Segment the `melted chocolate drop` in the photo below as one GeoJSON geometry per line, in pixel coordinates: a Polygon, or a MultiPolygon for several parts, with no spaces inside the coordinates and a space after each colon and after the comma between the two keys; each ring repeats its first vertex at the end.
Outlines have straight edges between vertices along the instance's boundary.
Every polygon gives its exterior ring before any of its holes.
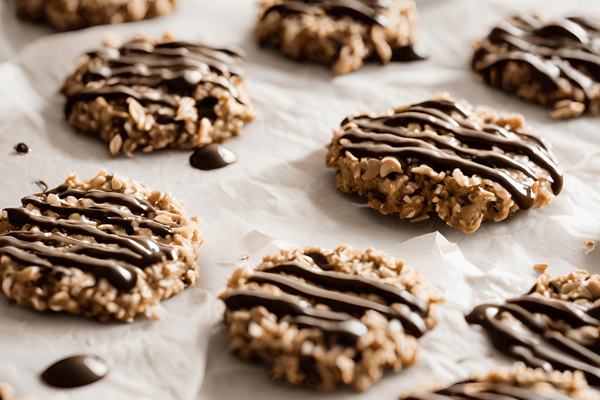
{"type": "Polygon", "coordinates": [[[415,43],[393,50],[391,61],[416,61],[423,60],[429,58],[430,54],[428,49],[424,44],[415,43]]]}
{"type": "Polygon", "coordinates": [[[237,155],[232,151],[216,143],[211,143],[199,148],[190,156],[190,163],[192,167],[203,170],[211,170],[225,167],[237,161],[237,155]]]}
{"type": "Polygon", "coordinates": [[[14,148],[16,152],[20,155],[23,155],[28,153],[30,149],[25,143],[18,143],[14,148]]]}
{"type": "Polygon", "coordinates": [[[87,385],[95,382],[103,378],[107,374],[109,369],[105,362],[101,358],[91,355],[78,355],[63,359],[50,366],[41,376],[46,383],[52,386],[60,388],[73,388],[87,385]]]}

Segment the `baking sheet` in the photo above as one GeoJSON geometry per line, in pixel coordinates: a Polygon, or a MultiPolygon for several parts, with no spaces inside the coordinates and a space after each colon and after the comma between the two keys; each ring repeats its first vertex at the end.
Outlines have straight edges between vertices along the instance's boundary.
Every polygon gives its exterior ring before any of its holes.
{"type": "Polygon", "coordinates": [[[597,0],[567,2],[467,0],[417,0],[420,14],[419,37],[431,50],[431,59],[417,63],[369,64],[354,73],[334,78],[327,67],[312,63],[297,63],[253,44],[250,33],[258,10],[255,2],[244,0],[183,0],[181,12],[171,17],[109,27],[95,27],[65,34],[14,18],[14,0],[0,1],[0,208],[16,206],[24,195],[39,191],[36,180],[55,187],[74,171],[87,179],[103,168],[169,191],[186,203],[187,212],[199,214],[206,238],[199,260],[203,274],[197,287],[165,302],[162,321],[137,320],[131,324],[101,324],[78,317],[43,314],[12,304],[0,295],[0,381],[9,381],[19,394],[33,394],[51,397],[63,393],[71,399],[155,399],[310,398],[394,399],[406,389],[436,378],[448,381],[463,378],[471,369],[485,369],[511,362],[493,350],[484,334],[466,325],[461,315],[478,303],[513,297],[527,290],[539,274],[532,269],[533,263],[550,263],[553,275],[578,268],[600,273],[600,250],[586,255],[584,245],[587,240],[600,240],[600,147],[599,118],[585,117],[568,121],[551,121],[546,109],[526,103],[482,84],[468,69],[471,42],[486,35],[499,18],[515,11],[542,10],[554,15],[600,12],[597,0]],[[232,271],[245,262],[257,262],[262,255],[292,245],[318,245],[332,248],[344,242],[356,248],[375,247],[401,258],[427,276],[448,299],[440,308],[440,325],[421,340],[422,352],[419,363],[397,374],[389,374],[369,391],[357,394],[346,387],[325,395],[282,382],[271,383],[268,368],[238,360],[227,352],[226,331],[217,325],[221,304],[215,300],[232,271]],[[325,168],[325,153],[334,129],[344,117],[359,110],[379,110],[425,99],[442,92],[499,110],[522,112],[537,134],[548,137],[566,170],[565,188],[550,207],[518,214],[502,223],[485,222],[476,233],[468,235],[448,227],[434,218],[415,224],[379,214],[358,197],[344,194],[333,188],[334,171],[325,168]],[[171,150],[114,159],[103,143],[74,131],[63,118],[64,99],[57,92],[77,56],[97,47],[108,30],[126,38],[142,31],[158,36],[168,29],[181,38],[216,45],[233,44],[247,50],[246,73],[257,118],[245,128],[246,135],[232,140],[226,145],[240,156],[238,162],[224,169],[206,172],[192,169],[188,163],[190,152],[171,150]],[[91,352],[113,360],[113,370],[107,378],[87,388],[60,392],[43,385],[37,377],[51,361],[79,352],[91,352]],[[12,147],[19,142],[26,142],[33,150],[25,156],[16,155],[12,147]]]}

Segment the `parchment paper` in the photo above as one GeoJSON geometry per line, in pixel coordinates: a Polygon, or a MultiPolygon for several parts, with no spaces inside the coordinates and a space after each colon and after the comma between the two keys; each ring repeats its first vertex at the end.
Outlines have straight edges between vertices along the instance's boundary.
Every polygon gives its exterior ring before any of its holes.
{"type": "Polygon", "coordinates": [[[405,390],[437,378],[448,382],[465,377],[470,370],[510,364],[510,360],[495,351],[484,334],[464,322],[463,314],[481,302],[499,302],[527,291],[539,274],[532,269],[533,263],[550,263],[553,276],[579,267],[599,273],[600,250],[586,255],[584,245],[587,240],[600,240],[600,119],[588,116],[568,121],[551,121],[546,109],[523,102],[482,84],[468,68],[472,42],[482,37],[504,16],[516,11],[540,10],[559,16],[600,13],[597,0],[563,2],[470,0],[417,0],[420,14],[419,37],[431,50],[431,59],[416,63],[369,64],[351,74],[333,78],[328,67],[312,63],[298,63],[253,43],[250,34],[258,9],[254,0],[183,0],[180,13],[171,17],[110,27],[96,27],[68,33],[57,33],[51,28],[15,19],[15,0],[0,0],[0,208],[17,206],[21,197],[40,190],[33,182],[41,180],[55,187],[74,171],[85,179],[103,168],[169,191],[186,204],[188,212],[200,215],[206,239],[201,251],[202,279],[197,286],[164,303],[162,321],[137,320],[131,324],[102,324],[79,317],[40,313],[8,302],[0,295],[0,380],[14,385],[17,393],[50,397],[63,394],[72,399],[220,399],[319,398],[394,399],[405,390]],[[440,309],[440,325],[421,340],[422,352],[419,363],[401,372],[388,375],[368,392],[357,394],[347,387],[325,394],[271,380],[268,368],[236,359],[227,350],[226,331],[217,324],[223,306],[215,297],[222,291],[231,272],[246,262],[258,262],[261,256],[292,245],[318,245],[332,248],[344,242],[356,248],[376,247],[402,259],[428,277],[448,300],[440,309]],[[523,113],[536,133],[549,138],[566,171],[565,188],[550,207],[518,214],[502,223],[487,222],[471,236],[446,226],[435,218],[415,224],[379,214],[358,197],[343,194],[333,187],[334,171],[325,168],[324,159],[333,131],[344,117],[359,110],[378,110],[423,100],[442,92],[499,110],[523,113]],[[190,152],[171,150],[136,155],[133,159],[111,157],[105,144],[74,131],[63,118],[64,99],[57,92],[77,56],[97,47],[108,30],[127,38],[141,31],[160,36],[167,28],[181,38],[216,45],[233,44],[247,50],[246,73],[257,118],[245,127],[245,137],[233,139],[226,145],[240,156],[237,164],[210,172],[191,169],[188,163],[190,152]],[[38,374],[59,358],[81,352],[98,354],[113,362],[110,376],[87,388],[61,392],[41,384],[38,374]],[[25,156],[17,156],[12,147],[19,142],[26,142],[33,150],[25,156]]]}

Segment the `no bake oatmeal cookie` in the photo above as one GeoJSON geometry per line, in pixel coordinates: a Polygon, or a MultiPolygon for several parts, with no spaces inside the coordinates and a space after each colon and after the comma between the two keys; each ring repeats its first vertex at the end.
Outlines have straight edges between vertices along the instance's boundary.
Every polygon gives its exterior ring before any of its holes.
{"type": "Polygon", "coordinates": [[[109,145],[110,152],[115,156],[121,152],[130,157],[137,148],[146,151],[164,148],[194,149],[212,142],[222,142],[232,137],[242,135],[244,123],[253,120],[255,115],[250,103],[246,82],[242,75],[242,54],[234,49],[214,48],[182,41],[175,41],[168,36],[161,41],[156,41],[146,35],[141,35],[126,43],[121,43],[116,37],[107,37],[105,50],[86,54],[77,61],[77,69],[66,81],[61,90],[67,100],[64,113],[71,125],[79,131],[97,136],[109,145]]]}
{"type": "Polygon", "coordinates": [[[589,275],[587,271],[577,270],[554,279],[547,273],[543,274],[528,294],[517,298],[508,300],[503,304],[486,304],[476,307],[466,318],[469,323],[480,325],[486,330],[495,346],[505,353],[519,359],[534,368],[539,368],[549,371],[553,369],[564,371],[582,371],[591,385],[600,386],[600,275],[589,275]]]}
{"type": "Polygon", "coordinates": [[[243,359],[259,360],[271,366],[273,379],[282,379],[321,390],[332,390],[341,383],[352,385],[358,392],[367,389],[381,378],[385,369],[397,371],[416,362],[419,352],[417,339],[436,326],[437,318],[435,304],[443,300],[433,295],[433,289],[427,280],[402,262],[373,249],[357,251],[344,244],[333,251],[315,247],[297,247],[279,254],[265,257],[262,263],[255,267],[249,265],[236,270],[229,281],[227,291],[220,296],[227,306],[223,322],[229,329],[230,350],[243,359]]]}
{"type": "Polygon", "coordinates": [[[445,95],[432,100],[389,110],[381,114],[369,114],[348,117],[342,122],[329,147],[326,165],[339,170],[335,179],[335,187],[346,193],[356,192],[368,198],[369,205],[384,214],[392,214],[416,222],[429,218],[429,213],[435,213],[449,225],[468,233],[476,231],[484,219],[503,220],[518,211],[549,205],[562,188],[562,171],[547,141],[530,133],[530,128],[519,114],[503,115],[481,107],[474,109],[464,101],[458,103],[445,95]]]}
{"type": "Polygon", "coordinates": [[[58,29],[63,31],[79,29],[94,25],[115,24],[153,18],[170,14],[176,11],[178,0],[17,0],[17,11],[20,16],[38,20],[45,20],[58,29]]]}
{"type": "Polygon", "coordinates": [[[112,317],[129,323],[139,313],[155,318],[155,306],[162,300],[177,294],[187,286],[194,285],[199,273],[199,267],[195,261],[204,238],[199,229],[199,219],[196,215],[188,216],[179,202],[170,194],[161,190],[151,190],[144,184],[101,170],[96,177],[83,181],[75,174],[66,179],[65,183],[54,189],[24,197],[20,208],[5,208],[0,215],[0,281],[2,290],[8,298],[22,305],[34,307],[38,311],[52,310],[86,315],[105,321],[112,317]]]}
{"type": "Polygon", "coordinates": [[[411,0],[262,0],[260,16],[254,32],[255,36],[259,43],[276,47],[284,54],[296,59],[307,59],[330,64],[335,75],[341,75],[360,68],[365,60],[371,57],[378,58],[383,64],[393,60],[403,61],[418,60],[427,56],[421,46],[415,45],[416,40],[417,12],[415,3],[411,0]]]}
{"type": "Polygon", "coordinates": [[[549,114],[553,118],[561,118],[576,117],[587,111],[594,115],[600,115],[600,47],[597,43],[600,39],[600,19],[585,17],[575,17],[551,20],[538,15],[522,15],[507,18],[494,28],[487,38],[475,44],[475,51],[472,63],[472,69],[488,83],[503,90],[514,94],[528,101],[537,103],[555,109],[549,114]]]}
{"type": "Polygon", "coordinates": [[[487,372],[474,371],[470,374],[468,379],[448,386],[435,383],[426,388],[411,391],[401,396],[398,400],[438,400],[455,399],[518,400],[556,400],[560,399],[593,400],[600,399],[598,392],[590,389],[584,375],[580,372],[571,373],[554,371],[550,372],[539,369],[528,368],[520,362],[507,369],[497,369],[487,372]]]}

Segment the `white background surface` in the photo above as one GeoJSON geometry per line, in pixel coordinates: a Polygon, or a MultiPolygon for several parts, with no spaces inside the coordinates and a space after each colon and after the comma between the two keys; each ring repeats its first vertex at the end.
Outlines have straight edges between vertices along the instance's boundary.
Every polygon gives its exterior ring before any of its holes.
{"type": "Polygon", "coordinates": [[[202,280],[199,285],[164,303],[163,320],[154,322],[142,318],[127,326],[117,323],[102,324],[77,317],[39,313],[10,303],[0,295],[0,381],[10,381],[19,394],[66,395],[73,399],[235,399],[325,398],[394,399],[405,390],[437,378],[449,381],[464,378],[471,369],[485,369],[510,362],[491,348],[485,335],[465,324],[462,314],[480,302],[499,301],[525,292],[536,279],[533,263],[550,263],[553,275],[579,268],[600,273],[600,250],[585,256],[584,241],[600,239],[600,119],[587,116],[571,121],[551,121],[546,109],[526,103],[482,84],[468,68],[473,41],[486,35],[502,17],[515,11],[543,10],[552,15],[600,14],[598,0],[568,1],[417,0],[420,14],[419,37],[431,50],[431,59],[417,63],[370,64],[345,76],[333,78],[328,67],[310,63],[296,63],[271,50],[259,48],[250,37],[258,9],[253,0],[183,0],[180,12],[172,17],[110,27],[96,27],[69,33],[57,33],[51,28],[15,19],[15,0],[0,0],[0,208],[17,206],[21,197],[40,190],[33,182],[41,179],[55,187],[74,171],[88,179],[101,167],[171,192],[186,203],[188,212],[200,215],[206,239],[201,251],[202,280]],[[358,248],[374,247],[399,257],[428,277],[449,300],[440,309],[440,325],[421,340],[422,354],[419,363],[397,374],[388,373],[372,390],[357,394],[347,387],[325,394],[270,380],[269,368],[240,361],[227,352],[226,331],[217,325],[221,304],[213,298],[223,290],[227,278],[247,254],[255,262],[278,246],[297,245],[337,246],[343,242],[358,248]],[[502,223],[485,222],[475,234],[467,235],[433,218],[417,224],[378,214],[357,197],[343,194],[333,187],[334,171],[325,168],[326,146],[342,118],[359,110],[378,110],[424,100],[442,91],[498,110],[523,113],[536,133],[549,138],[565,169],[565,188],[550,207],[518,214],[502,223]],[[209,172],[192,169],[187,162],[191,152],[171,150],[136,155],[133,159],[111,157],[105,144],[74,131],[63,118],[64,101],[58,90],[79,54],[97,48],[108,30],[129,38],[141,30],[159,36],[168,28],[180,38],[216,45],[234,44],[247,50],[246,73],[257,118],[245,127],[245,135],[226,144],[239,155],[239,162],[223,169],[209,172]],[[85,351],[108,358],[114,365],[109,377],[87,388],[60,392],[43,385],[37,377],[53,360],[85,351]],[[33,151],[18,157],[12,147],[23,140],[33,151]]]}

